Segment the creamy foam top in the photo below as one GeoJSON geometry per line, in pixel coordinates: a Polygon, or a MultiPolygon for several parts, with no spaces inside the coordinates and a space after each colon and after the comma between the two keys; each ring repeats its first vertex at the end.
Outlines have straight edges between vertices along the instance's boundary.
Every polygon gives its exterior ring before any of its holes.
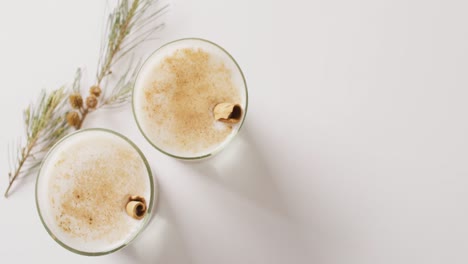
{"type": "Polygon", "coordinates": [[[202,156],[211,153],[221,146],[230,137],[234,135],[239,125],[225,124],[214,119],[213,110],[217,103],[238,103],[245,110],[246,101],[245,84],[241,72],[230,56],[224,51],[215,45],[205,41],[193,39],[188,39],[174,42],[163,47],[151,56],[141,70],[135,85],[134,98],[134,106],[137,119],[142,130],[149,140],[159,148],[173,155],[187,157],[202,156]]]}
{"type": "Polygon", "coordinates": [[[149,203],[151,195],[151,184],[146,166],[142,158],[132,145],[122,138],[112,133],[103,131],[90,130],[75,134],[66,139],[53,149],[44,162],[38,179],[37,196],[39,209],[44,221],[49,229],[58,240],[70,247],[80,251],[89,252],[104,252],[117,248],[134,236],[143,225],[144,220],[136,220],[127,215],[125,211],[125,206],[130,195],[138,195],[144,197],[149,203]]]}

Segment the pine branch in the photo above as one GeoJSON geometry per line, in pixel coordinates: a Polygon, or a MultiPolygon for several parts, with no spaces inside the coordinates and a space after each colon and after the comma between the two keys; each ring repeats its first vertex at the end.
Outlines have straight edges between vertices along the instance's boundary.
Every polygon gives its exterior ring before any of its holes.
{"type": "Polygon", "coordinates": [[[131,5],[130,10],[128,7],[129,5],[128,0],[123,0],[118,3],[118,5],[110,15],[109,17],[108,34],[107,47],[106,51],[103,55],[103,60],[104,64],[100,66],[99,70],[97,74],[97,85],[99,86],[104,77],[109,74],[111,65],[113,61],[115,56],[120,50],[121,46],[131,29],[130,25],[141,0],[134,0],[131,5]]]}
{"type": "Polygon", "coordinates": [[[69,127],[65,119],[65,113],[68,106],[64,103],[70,92],[63,87],[51,92],[42,91],[41,95],[36,103],[32,103],[24,112],[25,132],[26,144],[19,144],[11,149],[11,155],[16,158],[10,159],[9,185],[5,193],[5,197],[7,197],[11,187],[19,175],[28,173],[36,168],[40,164],[42,157],[50,148],[54,144],[65,135],[69,127]]]}

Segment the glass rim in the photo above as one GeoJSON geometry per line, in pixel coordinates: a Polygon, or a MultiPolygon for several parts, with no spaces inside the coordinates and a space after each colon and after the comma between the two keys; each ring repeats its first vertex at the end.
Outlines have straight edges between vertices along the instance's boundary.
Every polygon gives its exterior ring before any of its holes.
{"type": "Polygon", "coordinates": [[[151,168],[146,158],[143,153],[138,147],[138,146],[125,136],[112,130],[104,128],[88,128],[84,129],[81,129],[65,136],[52,146],[52,147],[47,153],[41,163],[37,176],[35,188],[35,194],[36,208],[42,223],[48,234],[62,247],[74,253],[87,256],[100,256],[109,254],[117,251],[125,247],[138,237],[142,232],[151,219],[155,195],[154,192],[154,182],[151,168]],[[122,139],[131,145],[138,153],[146,167],[150,184],[150,197],[145,216],[141,221],[145,221],[143,223],[136,233],[128,238],[120,245],[110,250],[95,252],[89,252],[76,249],[66,244],[56,237],[56,235],[50,230],[45,221],[40,208],[38,196],[38,185],[43,167],[44,163],[59,145],[71,137],[75,136],[75,135],[87,132],[92,132],[94,131],[104,132],[112,134],[122,139]]]}
{"type": "Polygon", "coordinates": [[[234,58],[229,52],[219,45],[211,41],[205,39],[193,37],[183,38],[174,40],[166,43],[161,46],[155,50],[145,59],[137,73],[134,83],[132,91],[132,112],[138,128],[143,136],[147,141],[152,146],[162,153],[166,155],[177,159],[184,160],[198,160],[202,159],[207,158],[214,155],[226,147],[237,135],[243,126],[245,119],[247,115],[248,103],[248,89],[245,77],[243,72],[241,68],[237,62],[234,58]],[[179,42],[186,41],[191,41],[189,40],[201,41],[217,47],[229,57],[235,65],[241,75],[244,86],[245,96],[245,108],[243,109],[243,113],[241,121],[238,125],[237,128],[232,136],[228,136],[228,138],[216,147],[214,150],[207,154],[196,156],[184,156],[176,155],[164,150],[156,145],[158,144],[151,141],[142,128],[138,119],[135,108],[135,91],[136,83],[139,78],[141,71],[150,59],[158,52],[163,48],[172,44],[179,42]]]}

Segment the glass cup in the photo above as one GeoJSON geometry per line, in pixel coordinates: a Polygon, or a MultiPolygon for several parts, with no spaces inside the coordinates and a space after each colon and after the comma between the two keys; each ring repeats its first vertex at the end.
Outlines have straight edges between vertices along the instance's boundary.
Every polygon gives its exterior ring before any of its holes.
{"type": "Polygon", "coordinates": [[[124,247],[132,241],[139,235],[150,219],[155,198],[155,188],[151,171],[147,161],[142,153],[135,144],[125,137],[115,132],[104,129],[84,129],[66,136],[53,146],[44,159],[38,174],[36,185],[36,205],[41,220],[49,235],[61,246],[75,253],[92,256],[105,255],[116,251],[124,247]]]}
{"type": "Polygon", "coordinates": [[[205,158],[213,155],[225,147],[236,135],[241,128],[245,119],[248,105],[248,94],[246,82],[241,69],[232,56],[220,46],[207,40],[195,38],[186,38],[167,43],[152,53],[142,66],[137,76],[133,92],[132,102],[134,117],[141,132],[148,142],[161,152],[169,156],[180,159],[193,160],[205,158]]]}

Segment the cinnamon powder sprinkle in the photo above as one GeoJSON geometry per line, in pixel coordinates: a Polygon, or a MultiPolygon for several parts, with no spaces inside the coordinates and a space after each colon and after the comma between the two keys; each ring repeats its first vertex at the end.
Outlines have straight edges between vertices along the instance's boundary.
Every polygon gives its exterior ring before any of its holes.
{"type": "Polygon", "coordinates": [[[100,155],[88,157],[84,157],[79,146],[74,153],[66,153],[64,158],[55,164],[56,168],[60,170],[67,170],[69,173],[58,173],[53,175],[50,182],[72,182],[70,189],[66,190],[60,188],[51,196],[52,206],[55,210],[55,220],[59,228],[70,236],[88,241],[103,239],[112,242],[124,239],[130,232],[132,227],[124,210],[128,197],[136,193],[144,193],[146,189],[144,178],[137,175],[144,175],[145,166],[136,152],[120,147],[106,145],[111,143],[106,142],[94,146],[98,148],[107,148],[112,155],[100,155]],[[77,159],[82,161],[77,163],[77,159]],[[59,203],[54,196],[58,198],[59,203]]]}
{"type": "Polygon", "coordinates": [[[221,124],[214,119],[213,110],[216,104],[223,102],[231,102],[236,103],[240,102],[240,96],[238,88],[233,84],[231,72],[220,59],[201,49],[183,48],[176,51],[162,60],[153,70],[152,82],[147,84],[144,90],[143,110],[148,122],[147,126],[149,139],[164,149],[168,148],[186,152],[196,153],[218,145],[232,132],[232,125],[221,124]]]}

